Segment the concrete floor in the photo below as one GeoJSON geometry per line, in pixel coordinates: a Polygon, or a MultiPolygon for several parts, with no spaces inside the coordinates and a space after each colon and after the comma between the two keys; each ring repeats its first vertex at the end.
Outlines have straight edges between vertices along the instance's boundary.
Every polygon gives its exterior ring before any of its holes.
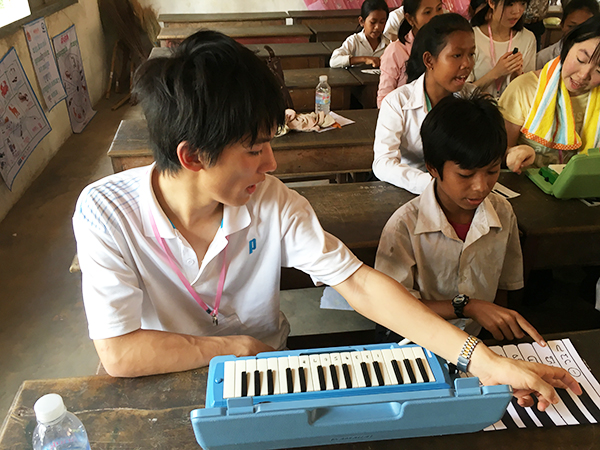
{"type": "MultiPolygon", "coordinates": [[[[88,336],[81,295],[80,275],[69,273],[69,267],[76,250],[71,225],[71,219],[77,197],[84,186],[113,172],[106,153],[120,121],[129,111],[127,106],[114,111],[109,108],[118,100],[113,98],[109,101],[103,100],[96,106],[98,113],[81,135],[72,135],[38,178],[0,224],[0,379],[0,418],[4,418],[15,394],[23,380],[94,375],[99,360],[88,336]]],[[[539,299],[525,303],[522,313],[543,333],[600,327],[600,314],[593,309],[593,293],[587,286],[598,277],[597,272],[565,277],[565,281],[556,280],[548,292],[534,291],[539,299]]],[[[282,308],[290,321],[293,335],[373,329],[373,324],[352,311],[319,310],[320,287],[302,290],[282,292],[282,308]]],[[[542,283],[547,287],[546,278],[542,277],[542,283]]]]}

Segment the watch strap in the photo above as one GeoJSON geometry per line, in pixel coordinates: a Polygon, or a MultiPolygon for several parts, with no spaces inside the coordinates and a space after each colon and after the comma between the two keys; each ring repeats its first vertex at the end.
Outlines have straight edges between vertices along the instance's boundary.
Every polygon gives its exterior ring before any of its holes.
{"type": "Polygon", "coordinates": [[[478,343],[481,342],[479,339],[474,336],[470,335],[465,342],[460,353],[458,358],[457,365],[458,370],[466,373],[474,350],[478,343]]]}

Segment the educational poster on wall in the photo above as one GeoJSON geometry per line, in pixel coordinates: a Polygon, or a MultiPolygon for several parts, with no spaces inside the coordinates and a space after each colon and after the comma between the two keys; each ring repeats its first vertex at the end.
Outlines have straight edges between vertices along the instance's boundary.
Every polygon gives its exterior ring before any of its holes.
{"type": "Polygon", "coordinates": [[[72,129],[74,133],[81,133],[86,126],[96,113],[92,108],[87,87],[79,45],[74,25],[69,28],[52,39],[58,64],[59,72],[65,89],[67,94],[67,105],[72,129]]]}
{"type": "Polygon", "coordinates": [[[7,54],[0,61],[0,174],[10,190],[15,178],[29,156],[42,139],[52,130],[49,123],[23,69],[15,49],[11,48],[7,54]]]}
{"type": "Polygon", "coordinates": [[[46,27],[45,19],[42,17],[23,26],[31,57],[44,102],[48,111],[67,96],[61,81],[54,55],[46,27]]]}

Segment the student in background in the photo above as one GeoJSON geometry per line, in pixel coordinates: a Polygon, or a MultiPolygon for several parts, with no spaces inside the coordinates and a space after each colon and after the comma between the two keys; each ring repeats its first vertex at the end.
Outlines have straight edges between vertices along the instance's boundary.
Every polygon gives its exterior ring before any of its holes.
{"type": "Polygon", "coordinates": [[[600,16],[595,16],[573,29],[564,37],[560,56],[547,63],[543,69],[525,74],[512,82],[502,96],[499,102],[506,124],[509,147],[519,144],[535,151],[535,166],[540,167],[558,163],[565,163],[575,154],[600,146],[600,16]]]}
{"type": "Polygon", "coordinates": [[[405,66],[410,54],[412,47],[414,38],[421,27],[427,23],[434,17],[443,13],[443,5],[441,0],[405,0],[403,5],[404,11],[404,19],[401,24],[398,31],[398,39],[390,44],[385,50],[381,59],[381,72],[377,96],[377,104],[379,108],[384,97],[390,92],[402,85],[406,84],[407,79],[405,66]]]}
{"type": "Polygon", "coordinates": [[[517,312],[506,308],[508,291],[523,288],[523,265],[516,217],[509,202],[505,199],[491,192],[498,178],[506,147],[506,133],[502,116],[495,103],[487,94],[476,94],[468,98],[449,96],[443,98],[426,117],[421,128],[425,164],[433,178],[421,195],[399,208],[389,220],[383,230],[376,257],[375,268],[397,280],[410,292],[439,315],[470,334],[478,335],[483,327],[497,340],[521,338],[528,333],[537,340],[538,332],[517,312]]]}
{"type": "Polygon", "coordinates": [[[470,21],[474,28],[476,46],[475,65],[470,80],[482,90],[489,93],[498,99],[511,80],[522,74],[535,69],[536,42],[533,33],[523,27],[523,16],[528,0],[488,0],[488,4],[483,7],[470,21]]]}
{"type": "Polygon", "coordinates": [[[400,6],[389,14],[383,34],[386,37],[392,42],[398,39],[398,31],[401,24],[404,18],[404,6],[400,6]]]}
{"type": "Polygon", "coordinates": [[[390,41],[383,34],[389,13],[389,9],[385,0],[365,0],[361,7],[361,14],[358,19],[359,25],[363,28],[361,31],[350,36],[346,39],[340,48],[334,50],[330,59],[330,67],[335,68],[343,68],[359,64],[366,64],[375,67],[379,67],[380,63],[380,58],[390,41]]]}
{"type": "MultiPolygon", "coordinates": [[[[596,15],[600,15],[600,8],[597,0],[572,0],[563,7],[563,14],[561,22],[562,37],[575,27],[586,21],[590,18],[596,15]]],[[[537,53],[536,62],[536,70],[542,69],[545,64],[551,60],[559,56],[562,48],[562,39],[561,40],[537,53]]]]}
{"type": "Polygon", "coordinates": [[[109,176],[85,188],[78,201],[73,221],[82,271],[83,296],[91,337],[109,375],[128,377],[189,370],[206,365],[214,355],[247,356],[284,347],[289,327],[278,306],[280,267],[296,267],[311,274],[316,282],[330,283],[360,313],[455,363],[466,343],[474,346],[465,367],[485,385],[510,384],[521,406],[532,406],[535,393],[540,411],[560,400],[553,387],[569,388],[581,395],[580,385],[563,369],[499,357],[482,343],[446,322],[407,292],[397,281],[359,262],[340,241],[323,230],[307,201],[268,173],[277,168],[270,142],[284,118],[284,101],[275,77],[251,51],[221,33],[203,30],[186,39],[169,58],[151,58],[139,68],[134,89],[146,117],[156,163],[109,176]]]}

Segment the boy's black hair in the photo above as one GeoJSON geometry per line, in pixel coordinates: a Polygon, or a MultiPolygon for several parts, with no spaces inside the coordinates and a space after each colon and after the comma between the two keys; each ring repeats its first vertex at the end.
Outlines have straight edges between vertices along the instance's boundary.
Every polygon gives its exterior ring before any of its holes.
{"type": "Polygon", "coordinates": [[[487,94],[476,91],[467,98],[461,98],[455,95],[448,96],[441,100],[427,115],[421,127],[421,134],[425,163],[436,169],[442,178],[444,164],[448,161],[456,163],[463,169],[468,170],[484,167],[496,161],[501,162],[505,154],[507,146],[507,138],[504,120],[495,100],[487,94]]]}
{"type": "Polygon", "coordinates": [[[389,16],[389,8],[385,0],[365,0],[361,6],[361,11],[360,15],[363,20],[366,20],[371,13],[371,12],[381,10],[386,12],[386,16],[389,16]]]}
{"type": "Polygon", "coordinates": [[[576,11],[581,10],[586,10],[593,16],[600,15],[600,6],[597,0],[570,0],[563,8],[563,13],[561,21],[561,24],[564,24],[569,15],[576,11]]]}
{"type": "MultiPolygon", "coordinates": [[[[471,22],[471,26],[480,26],[486,24],[488,20],[487,19],[488,12],[492,11],[488,3],[483,8],[472,17],[471,22]]],[[[528,6],[531,0],[491,0],[495,7],[502,6],[502,13],[506,7],[511,5],[517,2],[524,2],[528,6]]],[[[521,31],[524,27],[524,18],[525,14],[523,14],[519,20],[512,28],[512,30],[517,31],[521,31]]]]}
{"type": "Polygon", "coordinates": [[[473,34],[473,30],[467,19],[456,13],[448,13],[433,17],[426,25],[420,29],[413,43],[410,56],[406,63],[407,83],[410,83],[420,77],[426,70],[423,58],[424,52],[429,52],[433,57],[437,58],[447,43],[449,37],[453,32],[462,31],[473,34]]]}
{"type": "MultiPolygon", "coordinates": [[[[563,42],[560,57],[561,63],[564,63],[569,51],[575,43],[579,43],[590,39],[594,39],[600,37],[600,16],[598,15],[589,19],[585,22],[574,28],[566,34],[562,41],[563,42]]],[[[596,47],[590,58],[590,61],[600,66],[600,42],[596,47]]]]}
{"type": "Polygon", "coordinates": [[[169,57],[153,58],[145,62],[136,73],[134,93],[140,102],[147,120],[152,148],[158,171],[176,173],[182,168],[176,152],[177,146],[184,141],[210,166],[215,164],[223,150],[226,146],[243,141],[252,146],[261,135],[270,135],[275,127],[281,126],[284,122],[284,101],[277,81],[267,66],[251,51],[224,34],[204,29],[187,38],[169,57]]]}

